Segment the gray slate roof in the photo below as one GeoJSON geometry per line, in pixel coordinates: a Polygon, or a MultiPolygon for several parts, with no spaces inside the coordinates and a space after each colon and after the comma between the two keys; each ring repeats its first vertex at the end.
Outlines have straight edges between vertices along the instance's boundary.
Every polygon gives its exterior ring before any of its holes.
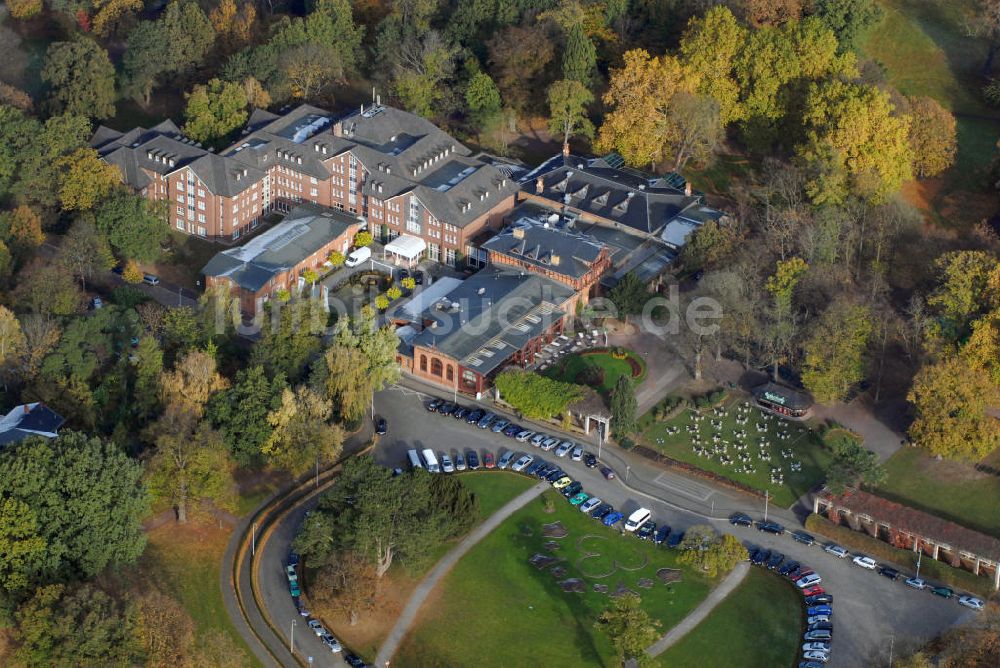
{"type": "Polygon", "coordinates": [[[509,256],[537,267],[576,279],[585,275],[600,255],[604,246],[592,238],[582,234],[537,223],[523,218],[481,245],[490,252],[509,256]]]}
{"type": "Polygon", "coordinates": [[[227,249],[215,255],[202,270],[203,275],[217,277],[227,277],[237,285],[252,292],[257,292],[275,276],[294,267],[330,241],[344,234],[357,220],[352,214],[307,203],[298,206],[280,223],[239,247],[227,249]]]}
{"type": "Polygon", "coordinates": [[[521,177],[521,184],[526,191],[548,200],[559,207],[565,204],[577,210],[607,219],[645,235],[658,235],[665,225],[679,215],[702,205],[702,197],[698,194],[686,195],[682,185],[683,180],[671,175],[664,177],[652,177],[636,170],[612,166],[618,163],[605,158],[585,158],[559,154],[521,177]],[[544,189],[542,193],[535,192],[538,178],[543,179],[544,189]]]}
{"type": "Polygon", "coordinates": [[[428,326],[414,339],[413,344],[435,348],[460,362],[465,367],[486,375],[501,366],[530,340],[542,334],[551,324],[564,315],[561,306],[576,293],[570,288],[558,282],[536,274],[490,265],[467,279],[443,300],[424,312],[424,319],[434,322],[437,326],[428,326]],[[458,308],[446,308],[457,303],[458,308]]]}
{"type": "Polygon", "coordinates": [[[64,422],[64,418],[43,404],[38,402],[14,407],[7,415],[0,419],[0,445],[20,441],[31,436],[53,437],[64,422]]]}

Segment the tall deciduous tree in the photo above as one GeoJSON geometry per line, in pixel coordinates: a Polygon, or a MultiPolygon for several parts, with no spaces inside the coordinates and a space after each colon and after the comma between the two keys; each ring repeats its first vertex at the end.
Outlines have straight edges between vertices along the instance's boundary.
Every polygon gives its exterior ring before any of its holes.
{"type": "Polygon", "coordinates": [[[489,52],[489,68],[506,103],[521,112],[538,107],[538,95],[547,67],[554,57],[554,46],[546,31],[544,23],[525,26],[511,26],[496,34],[487,44],[489,52]]]}
{"type": "Polygon", "coordinates": [[[472,76],[465,90],[465,98],[467,106],[478,124],[482,125],[484,120],[499,112],[501,108],[501,99],[499,90],[492,79],[487,73],[480,71],[472,76]]]}
{"type": "Polygon", "coordinates": [[[247,96],[242,84],[235,82],[226,82],[216,78],[209,81],[207,85],[196,85],[191,93],[187,95],[187,105],[185,111],[186,122],[184,126],[184,134],[198,141],[212,141],[225,136],[245,123],[247,116],[247,96]]]}
{"type": "Polygon", "coordinates": [[[16,595],[26,590],[32,583],[28,576],[32,570],[31,563],[43,560],[47,545],[45,540],[39,533],[37,515],[33,509],[21,500],[0,498],[0,558],[0,590],[6,595],[16,595]]]}
{"type": "Polygon", "coordinates": [[[147,495],[141,480],[142,467],[116,446],[81,433],[64,430],[56,439],[31,438],[6,445],[0,463],[0,498],[20,501],[35,513],[39,535],[48,546],[40,558],[26,562],[25,577],[32,582],[52,582],[69,578],[94,576],[108,566],[133,563],[142,553],[146,541],[140,522],[148,511],[147,495]]]}
{"type": "Polygon", "coordinates": [[[561,137],[563,142],[563,152],[569,154],[569,140],[578,134],[592,139],[594,135],[594,127],[587,115],[586,107],[595,100],[590,91],[577,80],[566,79],[553,83],[550,87],[547,95],[549,104],[549,132],[554,137],[561,137]]]}
{"type": "Polygon", "coordinates": [[[909,118],[892,115],[894,110],[887,94],[872,86],[846,83],[837,80],[811,85],[806,97],[803,118],[806,130],[806,140],[799,150],[800,154],[822,174],[813,178],[806,187],[815,204],[843,202],[850,192],[854,192],[875,203],[884,202],[899,189],[903,182],[911,178],[913,157],[909,142],[909,118]]]}
{"type": "Polygon", "coordinates": [[[96,207],[111,191],[114,186],[122,182],[122,176],[118,168],[101,160],[96,151],[89,148],[79,148],[68,155],[58,158],[55,163],[59,188],[58,195],[63,211],[90,210],[96,207]]]}
{"type": "Polygon", "coordinates": [[[1000,265],[993,255],[985,251],[955,251],[944,254],[936,260],[935,267],[939,273],[938,285],[926,301],[940,315],[936,327],[948,342],[957,342],[968,337],[973,322],[994,307],[1000,305],[1000,265]]]}
{"type": "Polygon", "coordinates": [[[114,266],[114,258],[106,239],[89,220],[79,219],[72,226],[60,246],[56,260],[58,265],[80,281],[81,288],[85,290],[87,281],[96,273],[109,270],[114,266]]]}
{"type": "Polygon", "coordinates": [[[34,209],[25,205],[21,205],[11,211],[0,214],[0,240],[5,241],[12,251],[19,259],[42,244],[45,240],[41,219],[34,209]]]}
{"type": "Polygon", "coordinates": [[[695,17],[691,19],[681,41],[680,50],[682,61],[687,69],[691,71],[698,82],[696,92],[714,99],[718,105],[720,120],[724,126],[742,117],[742,111],[739,104],[740,90],[733,73],[735,58],[745,44],[748,30],[739,24],[729,9],[723,4],[709,9],[702,17],[695,17]]]}
{"type": "Polygon", "coordinates": [[[26,340],[20,323],[14,314],[4,306],[0,305],[0,377],[6,389],[6,384],[15,370],[17,362],[25,352],[26,346],[26,340]]]}
{"type": "Polygon", "coordinates": [[[270,309],[268,321],[264,323],[260,340],[255,344],[251,358],[253,363],[262,365],[271,376],[281,372],[290,382],[296,383],[304,376],[308,363],[320,351],[322,344],[320,337],[324,330],[326,322],[326,314],[316,300],[304,299],[275,305],[270,309]]]}
{"type": "Polygon", "coordinates": [[[835,33],[842,50],[846,51],[857,48],[859,40],[864,34],[866,30],[880,21],[884,14],[881,6],[874,0],[813,0],[812,12],[817,17],[830,29],[835,33]]]}
{"type": "Polygon", "coordinates": [[[404,107],[417,114],[426,117],[433,116],[437,105],[447,93],[445,82],[454,72],[455,49],[450,45],[435,31],[430,31],[421,37],[410,39],[401,46],[401,56],[394,74],[394,89],[404,107]]]}
{"type": "Polygon", "coordinates": [[[644,650],[658,638],[660,623],[652,618],[641,606],[641,598],[632,592],[613,599],[609,607],[603,611],[595,625],[598,629],[607,633],[616,649],[619,662],[634,660],[639,666],[646,665],[652,660],[644,650]]]}
{"type": "Polygon", "coordinates": [[[826,486],[832,494],[839,495],[861,483],[871,486],[877,486],[886,480],[886,472],[879,462],[876,454],[866,448],[854,437],[846,434],[838,436],[829,444],[834,456],[826,471],[826,486]]]}
{"type": "Polygon", "coordinates": [[[986,371],[971,367],[962,356],[952,356],[924,366],[916,375],[907,398],[914,406],[916,417],[909,429],[910,440],[931,454],[949,458],[977,461],[992,452],[1000,443],[1000,423],[986,411],[996,406],[999,399],[997,388],[986,371]]]}
{"type": "Polygon", "coordinates": [[[206,405],[213,394],[227,388],[229,383],[217,371],[216,361],[212,355],[200,350],[192,350],[177,361],[173,370],[163,373],[160,379],[160,399],[166,405],[175,405],[183,408],[199,419],[202,415],[206,405]]]}
{"type": "Polygon", "coordinates": [[[268,421],[268,415],[280,407],[282,394],[288,385],[280,374],[271,379],[267,378],[262,366],[253,366],[239,371],[231,388],[213,396],[207,409],[207,415],[221,432],[237,463],[243,466],[258,466],[263,463],[263,447],[272,434],[273,428],[268,421]]]}
{"type": "Polygon", "coordinates": [[[637,430],[638,407],[633,384],[630,378],[626,375],[621,375],[611,393],[611,425],[614,432],[619,438],[630,435],[637,430]]]}
{"type": "Polygon", "coordinates": [[[54,42],[47,50],[41,76],[49,88],[48,103],[54,114],[68,113],[91,118],[103,119],[114,115],[115,87],[115,71],[106,51],[91,39],[82,37],[70,42],[54,42]]]}
{"type": "Polygon", "coordinates": [[[167,235],[168,229],[165,212],[162,207],[123,188],[116,188],[107,199],[102,202],[95,212],[95,222],[97,227],[107,238],[112,247],[120,257],[141,262],[153,262],[159,257],[160,245],[167,235]]]}
{"type": "Polygon", "coordinates": [[[917,177],[922,178],[936,176],[954,163],[957,150],[957,126],[955,117],[938,102],[929,96],[908,98],[908,112],[910,117],[909,140],[914,160],[913,169],[917,177]]]}
{"type": "Polygon", "coordinates": [[[316,598],[347,618],[351,626],[355,626],[360,620],[362,614],[375,609],[380,583],[376,569],[370,561],[352,551],[348,550],[331,556],[327,564],[321,568],[317,580],[317,591],[313,592],[316,598]]]}
{"type": "Polygon", "coordinates": [[[675,95],[670,113],[672,122],[676,128],[676,137],[671,145],[674,156],[674,171],[682,170],[693,158],[697,164],[706,165],[711,162],[716,149],[724,137],[724,129],[722,123],[719,104],[714,98],[685,92],[680,92],[675,95]]]}
{"type": "Polygon", "coordinates": [[[303,473],[315,465],[332,463],[340,456],[344,438],[343,430],[337,425],[328,423],[333,409],[331,403],[306,386],[300,386],[293,391],[287,388],[282,391],[280,406],[268,415],[268,422],[273,430],[260,449],[274,467],[296,474],[303,473]]]}
{"type": "Polygon", "coordinates": [[[37,258],[36,260],[19,271],[17,277],[17,283],[14,293],[19,308],[45,316],[65,316],[77,313],[83,305],[85,296],[71,274],[57,266],[37,258]]]}
{"type": "Polygon", "coordinates": [[[834,402],[846,399],[851,388],[864,378],[866,367],[866,355],[875,324],[870,309],[863,305],[836,302],[823,312],[815,327],[814,332],[805,345],[805,360],[802,378],[804,385],[819,402],[834,402]]]}

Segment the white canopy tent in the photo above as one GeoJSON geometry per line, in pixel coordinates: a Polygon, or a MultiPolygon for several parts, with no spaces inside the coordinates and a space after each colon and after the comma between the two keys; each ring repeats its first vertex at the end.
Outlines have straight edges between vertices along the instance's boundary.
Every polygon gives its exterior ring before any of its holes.
{"type": "Polygon", "coordinates": [[[387,254],[391,255],[394,262],[408,266],[412,266],[420,257],[427,247],[426,242],[421,238],[410,235],[402,235],[397,237],[384,246],[383,253],[383,259],[385,259],[387,254]]]}

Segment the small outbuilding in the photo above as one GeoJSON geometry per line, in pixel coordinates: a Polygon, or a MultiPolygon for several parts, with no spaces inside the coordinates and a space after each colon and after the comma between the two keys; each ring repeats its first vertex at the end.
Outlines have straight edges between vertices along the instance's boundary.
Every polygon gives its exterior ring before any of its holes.
{"type": "Polygon", "coordinates": [[[812,398],[808,393],[773,382],[768,382],[754,388],[752,392],[758,406],[764,410],[785,417],[795,419],[806,419],[814,402],[812,398]]]}

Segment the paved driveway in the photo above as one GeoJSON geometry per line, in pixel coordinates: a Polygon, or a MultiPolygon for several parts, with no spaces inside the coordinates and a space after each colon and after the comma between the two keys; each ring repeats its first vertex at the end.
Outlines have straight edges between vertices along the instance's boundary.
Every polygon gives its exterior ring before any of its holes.
{"type": "MultiPolygon", "coordinates": [[[[715,488],[706,482],[664,472],[630,458],[617,449],[604,448],[602,459],[618,471],[618,479],[608,482],[595,470],[587,469],[582,463],[563,460],[503,436],[467,425],[464,421],[425,412],[422,401],[425,395],[401,387],[381,392],[376,399],[376,411],[388,420],[389,432],[376,449],[376,460],[393,467],[406,467],[406,450],[426,448],[452,453],[459,449],[489,450],[498,455],[508,448],[527,452],[550,461],[558,461],[571,476],[583,482],[585,490],[609,502],[626,514],[641,506],[650,508],[657,523],[667,523],[676,530],[708,522],[721,531],[732,532],[746,543],[779,550],[788,557],[809,565],[824,578],[823,584],[834,597],[837,622],[832,667],[870,665],[875,657],[886,654],[892,637],[896,647],[927,640],[964,617],[976,614],[952,603],[853,566],[849,559],[841,560],[822,551],[818,546],[806,547],[786,536],[776,537],[752,529],[732,528],[724,518],[733,510],[743,510],[760,515],[756,501],[715,488]],[[628,465],[628,484],[624,479],[628,465]]],[[[792,528],[800,526],[791,512],[772,509],[769,516],[792,528]]]]}

